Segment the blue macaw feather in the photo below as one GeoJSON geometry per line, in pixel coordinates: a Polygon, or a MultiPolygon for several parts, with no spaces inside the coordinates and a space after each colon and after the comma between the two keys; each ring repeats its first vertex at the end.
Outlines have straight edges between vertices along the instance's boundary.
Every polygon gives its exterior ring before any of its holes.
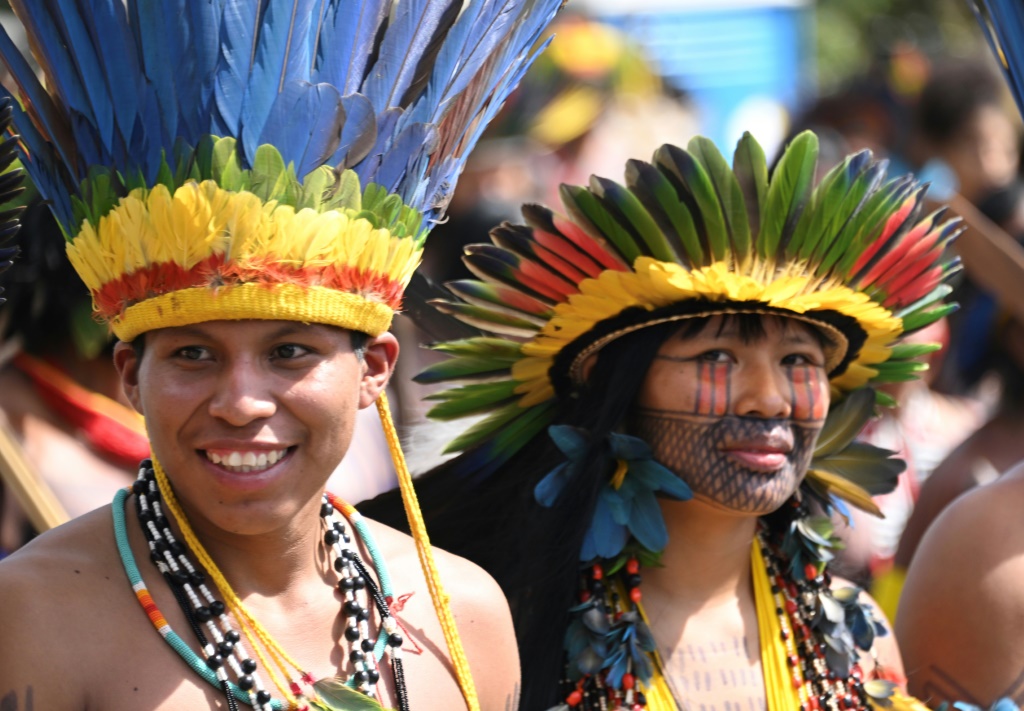
{"type": "MultiPolygon", "coordinates": [[[[31,154],[36,155],[50,152],[45,143],[50,142],[65,165],[70,166],[76,165],[77,160],[67,127],[49,95],[37,79],[34,72],[17,49],[5,30],[0,25],[0,55],[14,80],[25,103],[35,108],[43,134],[35,133],[35,126],[20,109],[17,100],[12,102],[16,124],[22,136],[22,140],[29,147],[31,154]],[[38,136],[38,141],[32,141],[33,135],[38,136]]],[[[4,94],[9,96],[5,89],[4,94]]]]}
{"type": "Polygon", "coordinates": [[[363,160],[376,143],[377,135],[377,125],[372,105],[364,95],[352,94],[342,98],[345,117],[338,148],[334,155],[328,162],[343,169],[348,168],[363,160]]]}
{"type": "Polygon", "coordinates": [[[404,0],[398,4],[396,16],[386,29],[379,54],[364,85],[364,92],[379,115],[390,107],[397,106],[413,81],[421,57],[435,40],[435,33],[452,6],[454,0],[404,0]]]}
{"type": "Polygon", "coordinates": [[[641,438],[614,432],[609,434],[609,438],[612,454],[617,458],[627,460],[634,460],[651,457],[651,452],[650,447],[641,438]]]}
{"type": "Polygon", "coordinates": [[[311,58],[310,25],[315,0],[269,0],[259,23],[253,61],[241,107],[241,134],[242,153],[248,163],[253,161],[265,126],[275,101],[291,80],[309,81],[312,68],[311,58]]]}
{"type": "MultiPolygon", "coordinates": [[[[628,525],[630,520],[630,499],[622,496],[616,491],[609,487],[607,487],[601,491],[599,496],[610,515],[612,520],[617,524],[624,526],[628,525]]],[[[595,510],[595,520],[599,514],[599,510],[595,510]]]]}
{"type": "Polygon", "coordinates": [[[398,192],[405,201],[406,195],[399,189],[404,186],[407,171],[420,155],[432,153],[436,146],[437,140],[435,127],[425,124],[413,124],[405,128],[394,140],[382,156],[380,165],[374,180],[389,191],[398,192]]]}
{"type": "Polygon", "coordinates": [[[629,519],[629,528],[631,533],[642,546],[651,551],[662,551],[668,543],[668,534],[659,505],[655,496],[650,490],[641,490],[632,498],[629,519]]]}
{"type": "Polygon", "coordinates": [[[545,476],[534,488],[534,496],[537,502],[546,507],[552,507],[565,487],[571,474],[571,463],[563,462],[545,476]]]}
{"type": "Polygon", "coordinates": [[[659,491],[678,500],[689,500],[692,496],[692,490],[679,476],[653,459],[644,459],[630,462],[628,477],[634,477],[647,488],[653,491],[659,491]]]}
{"type": "Polygon", "coordinates": [[[619,554],[628,540],[628,533],[626,527],[616,522],[612,513],[609,500],[603,496],[599,496],[596,503],[591,528],[596,555],[603,558],[611,558],[619,554]]]}
{"type": "Polygon", "coordinates": [[[118,0],[93,0],[90,12],[83,16],[88,22],[89,41],[95,46],[110,93],[114,117],[120,138],[118,142],[122,146],[128,143],[138,114],[138,100],[141,87],[141,69],[127,23],[127,15],[123,3],[118,0]]]}
{"type": "Polygon", "coordinates": [[[374,56],[380,28],[385,23],[391,7],[391,0],[373,0],[365,2],[334,2],[325,14],[323,25],[319,33],[316,68],[314,72],[314,80],[329,83],[337,87],[343,95],[354,94],[361,89],[370,59],[374,56]],[[329,52],[324,51],[324,47],[331,47],[329,52]]]}
{"type": "Polygon", "coordinates": [[[345,117],[341,104],[341,97],[333,86],[322,84],[314,85],[302,80],[292,80],[287,83],[282,92],[278,94],[257,143],[274,145],[279,151],[286,164],[294,163],[298,177],[302,177],[323,163],[324,159],[334,153],[340,140],[341,126],[345,117]],[[295,116],[303,116],[306,120],[301,123],[295,121],[295,116]]]}
{"type": "Polygon", "coordinates": [[[548,435],[561,452],[571,460],[578,460],[583,457],[589,445],[589,440],[585,431],[581,429],[567,425],[554,425],[548,428],[548,435]]]}
{"type": "Polygon", "coordinates": [[[359,177],[362,184],[373,182],[382,157],[393,139],[395,127],[403,114],[402,109],[395,107],[387,110],[376,118],[377,130],[376,140],[373,146],[368,152],[366,158],[357,166],[352,166],[359,177]]]}
{"type": "Polygon", "coordinates": [[[1024,114],[1024,8],[1015,0],[972,0],[971,5],[986,37],[1005,74],[1020,111],[1024,114]]]}
{"type": "MultiPolygon", "coordinates": [[[[172,29],[174,25],[167,25],[166,9],[162,3],[155,3],[144,0],[131,0],[128,5],[129,17],[135,31],[137,48],[147,82],[152,85],[159,110],[159,141],[170,141],[177,133],[179,116],[175,78],[175,67],[181,51],[177,48],[178,33],[172,29]]],[[[155,126],[149,129],[152,141],[156,137],[155,126]]]]}
{"type": "Polygon", "coordinates": [[[226,0],[222,13],[221,26],[218,38],[220,45],[220,60],[217,66],[214,83],[216,114],[216,135],[237,136],[241,123],[241,109],[252,65],[259,18],[259,4],[250,0],[226,0]]]}

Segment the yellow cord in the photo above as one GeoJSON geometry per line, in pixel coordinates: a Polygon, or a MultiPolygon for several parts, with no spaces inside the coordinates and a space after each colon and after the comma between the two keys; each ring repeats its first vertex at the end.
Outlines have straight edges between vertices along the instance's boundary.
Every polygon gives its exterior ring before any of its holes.
{"type": "Polygon", "coordinates": [[[386,394],[382,392],[377,401],[377,407],[397,474],[404,505],[423,571],[434,607],[445,637],[456,676],[470,711],[479,711],[479,704],[473,680],[457,628],[449,606],[449,597],[444,591],[436,565],[412,481],[392,418],[386,394]]]}
{"type": "Polygon", "coordinates": [[[287,663],[302,674],[302,669],[276,642],[245,607],[196,536],[178,502],[163,469],[154,456],[153,461],[154,474],[163,500],[168,511],[177,521],[183,538],[200,563],[205,569],[224,598],[224,602],[235,617],[260,663],[269,674],[273,683],[290,704],[294,703],[295,699],[288,685],[281,680],[262,653],[253,633],[257,636],[283,675],[288,676],[287,663]]]}

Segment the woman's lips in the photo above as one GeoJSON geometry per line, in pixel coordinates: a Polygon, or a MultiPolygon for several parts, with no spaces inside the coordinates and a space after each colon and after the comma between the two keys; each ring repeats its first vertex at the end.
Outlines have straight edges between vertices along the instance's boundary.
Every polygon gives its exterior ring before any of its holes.
{"type": "Polygon", "coordinates": [[[766,473],[773,473],[779,470],[788,462],[788,452],[778,450],[731,449],[727,449],[723,452],[733,459],[737,460],[747,468],[756,471],[766,473]]]}

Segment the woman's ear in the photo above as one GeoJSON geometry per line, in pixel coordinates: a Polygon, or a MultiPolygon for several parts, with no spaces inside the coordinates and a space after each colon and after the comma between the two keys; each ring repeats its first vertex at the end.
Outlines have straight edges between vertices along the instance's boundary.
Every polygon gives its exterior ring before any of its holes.
{"type": "Polygon", "coordinates": [[[399,349],[398,341],[392,333],[386,332],[380,336],[373,338],[368,341],[363,354],[363,362],[364,370],[360,384],[359,405],[360,409],[366,408],[375,402],[388,383],[396,365],[399,349]]]}
{"type": "Polygon", "coordinates": [[[120,341],[115,344],[113,355],[114,364],[120,378],[122,387],[125,395],[136,411],[144,415],[139,395],[138,374],[141,359],[132,344],[120,341]]]}

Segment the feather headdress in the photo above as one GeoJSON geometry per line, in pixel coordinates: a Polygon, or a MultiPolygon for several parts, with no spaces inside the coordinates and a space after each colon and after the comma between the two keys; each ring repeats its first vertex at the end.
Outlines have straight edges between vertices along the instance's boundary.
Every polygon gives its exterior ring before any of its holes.
{"type": "MultiPolygon", "coordinates": [[[[0,27],[0,58],[14,79],[22,106],[13,110],[24,165],[69,240],[68,256],[92,294],[96,312],[124,342],[153,329],[224,319],[278,319],[329,324],[374,335],[386,331],[420,257],[424,238],[443,214],[470,150],[536,55],[538,39],[563,0],[62,0],[11,0],[43,76],[43,82],[0,27]]],[[[478,708],[466,661],[438,576],[384,398],[379,401],[419,553],[460,684],[471,708],[478,708]]]]}
{"type": "MultiPolygon", "coordinates": [[[[448,284],[459,300],[438,301],[437,307],[488,333],[435,346],[452,357],[420,374],[419,381],[481,380],[431,396],[441,402],[428,414],[440,420],[487,412],[487,416],[449,445],[449,451],[467,451],[477,474],[497,468],[555,420],[559,404],[584,382],[584,364],[611,341],[651,324],[722,313],[776,314],[809,322],[829,335],[826,363],[835,402],[867,385],[912,379],[923,366],[914,359],[935,347],[897,343],[902,336],[936,321],[954,307],[941,302],[950,289],[944,283],[959,263],[946,257],[946,246],[960,230],[956,221],[942,222],[942,210],[923,217],[923,188],[909,177],[885,181],[885,163],[873,162],[868,151],[850,156],[814,186],[818,139],[807,131],[790,142],[769,181],[765,154],[749,133],[739,141],[732,168],[709,140],[697,137],[684,149],[666,144],[650,162],[629,161],[625,186],[596,176],[589,188],[562,186],[563,216],[538,205],[523,206],[526,227],[505,223],[491,232],[493,244],[468,246],[464,262],[479,279],[448,284]]],[[[808,482],[825,498],[834,493],[872,511],[869,493],[881,493],[901,469],[891,463],[873,472],[883,453],[867,448],[853,456],[849,445],[872,410],[873,398],[856,397],[847,407],[833,406],[808,482]]]]}
{"type": "Polygon", "coordinates": [[[175,0],[160,3],[108,0],[15,0],[11,5],[28,31],[33,54],[44,72],[45,88],[6,34],[0,31],[0,57],[16,82],[25,111],[14,110],[26,166],[70,241],[69,256],[93,295],[97,312],[123,341],[152,328],[219,318],[273,317],[330,323],[376,335],[386,330],[420,254],[425,235],[443,213],[471,148],[533,58],[533,45],[559,5],[558,0],[482,0],[463,7],[461,0],[261,0],[175,0]]]}

